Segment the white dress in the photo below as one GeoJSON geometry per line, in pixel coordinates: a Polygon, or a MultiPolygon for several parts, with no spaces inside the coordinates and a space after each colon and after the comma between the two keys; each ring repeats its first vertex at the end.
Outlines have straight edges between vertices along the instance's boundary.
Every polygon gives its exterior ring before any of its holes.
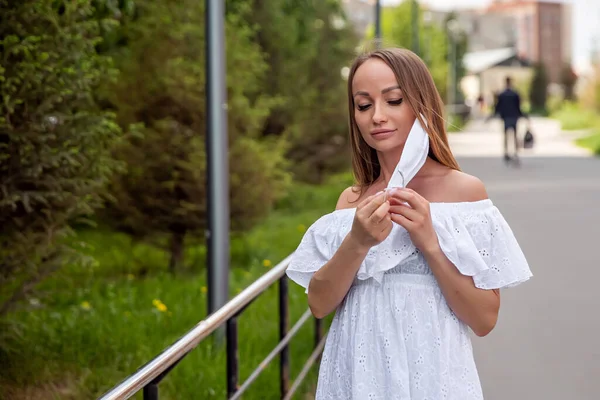
{"type": "MultiPolygon", "coordinates": [[[[338,307],[330,328],[320,367],[316,400],[438,400],[445,399],[460,400],[483,399],[482,391],[473,356],[468,326],[457,318],[448,306],[435,279],[423,256],[412,243],[407,231],[396,223],[387,239],[371,249],[361,265],[354,282],[343,302],[338,307]]],[[[476,287],[484,289],[493,289],[513,286],[529,279],[532,275],[526,260],[508,224],[490,199],[474,202],[430,204],[432,219],[443,252],[462,274],[472,276],[476,287]]],[[[287,271],[289,278],[306,288],[313,274],[331,258],[351,228],[356,209],[342,209],[323,216],[308,229],[293,257],[287,271]]]]}

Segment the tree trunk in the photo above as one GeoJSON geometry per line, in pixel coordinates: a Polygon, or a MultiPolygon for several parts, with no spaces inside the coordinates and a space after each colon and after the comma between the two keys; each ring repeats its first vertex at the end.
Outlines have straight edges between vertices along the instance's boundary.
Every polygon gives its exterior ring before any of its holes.
{"type": "Polygon", "coordinates": [[[172,232],[170,251],[171,251],[171,256],[169,266],[169,271],[173,274],[180,270],[183,264],[184,258],[184,248],[185,230],[176,230],[172,232]]]}

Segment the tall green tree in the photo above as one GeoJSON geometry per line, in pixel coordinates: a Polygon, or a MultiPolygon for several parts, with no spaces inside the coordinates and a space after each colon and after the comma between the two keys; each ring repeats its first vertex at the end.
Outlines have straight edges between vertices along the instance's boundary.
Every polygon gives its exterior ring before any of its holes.
{"type": "MultiPolygon", "coordinates": [[[[447,99],[449,74],[452,67],[450,63],[450,38],[446,26],[449,20],[455,18],[455,13],[451,12],[446,15],[442,26],[433,21],[428,23],[424,21],[425,8],[421,6],[419,2],[405,1],[396,6],[384,7],[382,11],[382,41],[384,46],[394,46],[413,49],[413,15],[417,16],[419,50],[418,54],[427,64],[442,99],[447,99]],[[413,7],[416,2],[417,14],[413,13],[413,7]]],[[[465,32],[459,32],[456,38],[456,63],[454,67],[456,72],[456,92],[454,97],[456,101],[462,101],[464,96],[458,83],[466,73],[462,60],[467,51],[468,45],[468,38],[465,32]]],[[[371,41],[374,36],[374,29],[370,28],[367,34],[367,39],[371,41]]]]}
{"type": "Polygon", "coordinates": [[[543,114],[547,112],[547,96],[548,79],[546,70],[543,64],[539,63],[534,66],[534,71],[530,87],[530,92],[529,97],[530,99],[531,111],[535,113],[541,113],[543,114]]]}
{"type": "Polygon", "coordinates": [[[460,86],[461,79],[466,75],[466,69],[463,62],[463,59],[468,50],[468,36],[464,29],[459,28],[457,32],[451,33],[448,28],[450,21],[457,19],[457,15],[454,11],[447,14],[444,20],[445,34],[447,38],[448,48],[448,59],[447,57],[448,70],[454,69],[454,75],[455,79],[453,89],[454,90],[453,97],[456,104],[464,103],[464,94],[460,86]],[[454,52],[454,66],[452,63],[452,52],[454,52]],[[453,50],[450,46],[454,46],[453,50]]]}
{"type": "MultiPolygon", "coordinates": [[[[418,21],[419,43],[420,55],[427,63],[439,92],[444,99],[446,95],[448,76],[448,45],[445,33],[437,26],[433,24],[425,24],[423,20],[423,11],[419,6],[418,13],[418,21]]],[[[413,4],[406,0],[397,6],[391,7],[384,7],[382,10],[382,41],[384,46],[396,46],[411,49],[413,42],[412,10],[413,4]]],[[[373,32],[372,28],[367,35],[368,40],[373,38],[373,32]]]]}
{"type": "Polygon", "coordinates": [[[109,152],[121,133],[111,113],[99,110],[93,94],[100,83],[111,79],[115,73],[108,58],[97,55],[95,48],[99,43],[100,22],[94,18],[91,1],[24,0],[18,1],[0,0],[0,97],[0,210],[0,314],[9,310],[11,306],[31,292],[37,283],[68,262],[82,262],[78,252],[67,244],[66,237],[72,234],[71,224],[81,217],[89,216],[101,203],[100,193],[118,166],[109,152]]]}
{"type": "Polygon", "coordinates": [[[575,95],[574,91],[575,85],[577,81],[577,74],[573,70],[572,66],[568,63],[563,66],[561,73],[561,83],[563,86],[564,95],[564,99],[568,101],[575,101],[575,95]]]}
{"type": "Polygon", "coordinates": [[[347,136],[347,98],[345,84],[340,71],[351,63],[358,40],[345,16],[339,0],[253,0],[252,12],[248,20],[257,26],[257,41],[266,55],[269,71],[263,91],[279,101],[267,119],[262,131],[264,136],[284,136],[290,143],[287,155],[296,178],[305,181],[318,182],[329,172],[349,165],[349,158],[345,151],[347,136]]]}
{"type": "MultiPolygon", "coordinates": [[[[115,179],[111,187],[110,218],[117,228],[144,239],[170,236],[171,269],[176,271],[182,264],[186,236],[203,237],[206,226],[206,160],[205,151],[206,123],[204,3],[194,0],[172,1],[137,0],[136,17],[123,25],[123,38],[128,45],[117,49],[113,54],[121,71],[120,80],[105,90],[110,105],[115,108],[121,125],[129,128],[130,139],[115,153],[128,165],[127,172],[115,179]]],[[[289,180],[284,160],[285,142],[280,138],[262,138],[264,122],[277,100],[265,93],[263,89],[268,70],[262,51],[255,41],[255,28],[246,22],[250,11],[250,2],[236,1],[228,10],[226,21],[227,78],[231,220],[233,230],[246,229],[268,213],[275,200],[281,195],[289,180]]]]}

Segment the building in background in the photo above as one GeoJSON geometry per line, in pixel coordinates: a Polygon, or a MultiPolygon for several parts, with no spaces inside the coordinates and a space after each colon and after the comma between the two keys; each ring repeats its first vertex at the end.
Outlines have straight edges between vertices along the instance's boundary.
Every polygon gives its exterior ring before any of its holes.
{"type": "MultiPolygon", "coordinates": [[[[551,85],[551,92],[560,85],[562,69],[571,64],[572,44],[572,4],[547,0],[493,0],[489,6],[482,8],[457,10],[453,12],[459,25],[469,36],[468,52],[463,61],[468,75],[461,84],[467,98],[473,101],[483,95],[488,105],[495,92],[503,88],[506,75],[514,76],[516,80],[528,80],[531,75],[533,64],[540,63],[544,65],[551,85]]],[[[359,34],[364,34],[369,26],[374,24],[375,0],[342,0],[346,15],[359,34]]],[[[430,9],[426,12],[427,23],[431,22],[443,27],[447,20],[449,12],[430,9]]],[[[422,4],[426,6],[427,1],[423,0],[422,4]]]]}
{"type": "Polygon", "coordinates": [[[531,80],[533,73],[533,69],[530,63],[526,58],[520,57],[514,47],[507,47],[491,50],[474,51],[466,54],[463,60],[463,64],[467,73],[460,83],[461,88],[465,96],[465,100],[468,105],[472,107],[476,107],[479,99],[483,101],[483,105],[491,106],[494,102],[495,93],[502,91],[505,87],[505,82],[507,75],[512,78],[515,85],[518,89],[527,86],[531,80]]]}
{"type": "MultiPolygon", "coordinates": [[[[459,25],[469,36],[468,52],[463,61],[467,74],[461,85],[467,99],[471,101],[482,96],[489,105],[495,92],[502,89],[507,75],[513,76],[516,81],[527,81],[532,74],[532,64],[539,63],[544,65],[551,85],[549,90],[554,90],[561,81],[561,74],[564,67],[571,64],[572,44],[572,5],[558,2],[534,0],[494,0],[490,5],[484,8],[457,10],[453,12],[459,25]]],[[[449,12],[430,10],[431,20],[443,25],[449,12]]]]}
{"type": "Polygon", "coordinates": [[[493,15],[510,17],[514,19],[515,38],[515,48],[520,56],[528,59],[534,63],[542,63],[545,67],[551,82],[560,83],[561,72],[565,65],[571,63],[572,46],[572,6],[568,4],[555,2],[524,0],[495,0],[489,7],[483,10],[483,15],[493,15]]]}

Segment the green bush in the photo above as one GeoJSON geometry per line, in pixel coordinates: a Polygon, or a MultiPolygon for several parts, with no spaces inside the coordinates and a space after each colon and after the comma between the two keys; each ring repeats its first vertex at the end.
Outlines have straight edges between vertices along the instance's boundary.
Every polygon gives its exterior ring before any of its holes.
{"type": "Polygon", "coordinates": [[[563,130],[580,130],[592,128],[600,121],[600,115],[591,110],[585,109],[576,103],[570,102],[564,102],[558,110],[551,115],[551,117],[560,120],[563,130]]]}
{"type": "Polygon", "coordinates": [[[347,108],[346,81],[341,78],[342,67],[348,67],[355,55],[355,50],[358,40],[350,23],[345,17],[340,0],[304,1],[272,0],[267,1],[252,0],[252,13],[248,15],[248,23],[257,25],[257,40],[266,56],[268,72],[262,88],[265,93],[279,100],[270,113],[262,129],[263,136],[283,136],[290,143],[286,155],[290,162],[290,168],[296,180],[312,183],[322,183],[329,174],[347,169],[350,165],[347,149],[347,108]]]}
{"type": "Polygon", "coordinates": [[[600,126],[599,128],[594,129],[592,134],[586,137],[577,140],[577,144],[585,148],[592,150],[595,154],[600,156],[600,126]]]}
{"type": "MultiPolygon", "coordinates": [[[[118,149],[117,157],[129,166],[126,173],[117,177],[111,187],[112,202],[106,215],[115,227],[138,238],[157,240],[169,235],[171,256],[169,264],[173,271],[182,266],[186,236],[203,237],[206,226],[206,157],[205,153],[206,121],[204,33],[204,3],[190,0],[179,2],[176,6],[164,1],[137,1],[138,18],[124,24],[124,39],[128,44],[127,48],[114,50],[122,78],[106,90],[109,101],[117,111],[120,123],[125,127],[130,126],[131,138],[118,149]]],[[[250,13],[249,1],[241,1],[227,14],[226,28],[229,153],[229,181],[232,227],[235,231],[247,229],[266,216],[289,183],[290,177],[284,161],[285,143],[283,139],[261,138],[261,128],[276,99],[262,94],[261,82],[265,79],[268,68],[260,48],[254,41],[256,31],[244,21],[250,13]]]]}
{"type": "Polygon", "coordinates": [[[49,0],[32,0],[16,1],[0,0],[1,19],[0,24],[0,91],[2,98],[0,109],[0,223],[0,315],[34,288],[37,283],[58,269],[66,262],[74,262],[81,254],[72,246],[66,244],[65,237],[71,234],[70,223],[90,214],[101,204],[100,193],[119,164],[111,158],[110,151],[121,132],[112,114],[98,110],[93,93],[101,82],[111,79],[115,75],[108,58],[97,55],[95,47],[99,42],[99,21],[93,18],[91,0],[68,2],[49,0]]]}
{"type": "Polygon", "coordinates": [[[530,112],[533,114],[547,116],[547,104],[548,92],[547,94],[548,80],[547,74],[543,64],[536,64],[534,67],[534,72],[531,83],[529,96],[530,104],[530,112]]]}

